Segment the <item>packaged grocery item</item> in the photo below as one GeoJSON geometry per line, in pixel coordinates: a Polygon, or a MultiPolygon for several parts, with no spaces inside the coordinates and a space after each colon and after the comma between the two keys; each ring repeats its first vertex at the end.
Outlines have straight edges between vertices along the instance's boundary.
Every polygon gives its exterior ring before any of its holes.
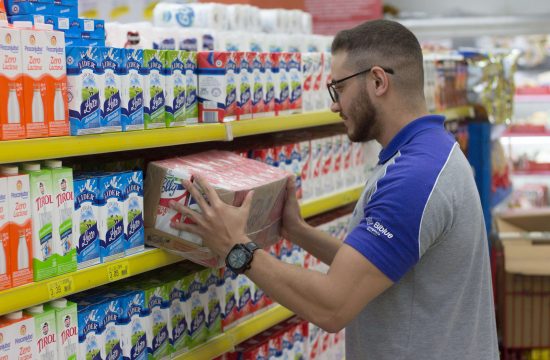
{"type": "Polygon", "coordinates": [[[203,304],[206,311],[206,316],[207,338],[210,339],[222,333],[222,321],[221,296],[222,288],[219,281],[220,275],[220,269],[206,269],[201,272],[201,281],[204,287],[202,299],[204,300],[203,304]]]}
{"type": "Polygon", "coordinates": [[[142,315],[145,308],[145,296],[143,290],[136,290],[127,292],[119,298],[121,309],[121,315],[119,318],[119,324],[121,328],[121,339],[123,359],[142,360],[147,359],[147,340],[146,329],[148,325],[145,321],[146,318],[142,315]]]}
{"type": "Polygon", "coordinates": [[[328,137],[323,139],[322,148],[322,170],[321,174],[322,178],[322,193],[327,194],[331,193],[335,190],[334,185],[335,182],[333,174],[334,168],[334,153],[333,148],[334,146],[332,137],[328,137]]]}
{"type": "Polygon", "coordinates": [[[292,113],[302,113],[302,94],[303,78],[301,68],[301,53],[297,52],[291,54],[287,66],[289,85],[289,108],[292,113]]]}
{"type": "Polygon", "coordinates": [[[239,98],[240,100],[240,65],[243,54],[242,52],[231,52],[228,59],[226,77],[227,82],[226,91],[225,113],[224,118],[228,121],[237,120],[240,113],[239,98]]]}
{"type": "Polygon", "coordinates": [[[253,313],[252,290],[253,283],[246,276],[241,274],[237,276],[237,280],[238,290],[237,288],[238,296],[238,303],[237,303],[239,315],[239,323],[249,318],[253,313]]]}
{"type": "Polygon", "coordinates": [[[38,305],[27,309],[26,308],[25,313],[33,318],[34,322],[34,330],[38,359],[57,359],[56,326],[56,318],[55,310],[47,308],[45,309],[43,305],[38,305]]]}
{"type": "Polygon", "coordinates": [[[23,313],[22,310],[5,315],[6,326],[6,333],[9,339],[11,339],[11,350],[7,358],[10,359],[25,360],[38,358],[38,353],[36,343],[36,338],[34,322],[32,317],[23,313]]]}
{"type": "Polygon", "coordinates": [[[99,233],[101,262],[108,262],[124,256],[125,246],[125,240],[124,205],[126,185],[125,184],[126,177],[122,174],[105,174],[97,178],[99,191],[97,201],[99,209],[99,214],[98,227],[99,233]]]}
{"type": "Polygon", "coordinates": [[[171,354],[180,354],[186,351],[189,345],[189,333],[190,311],[189,302],[187,301],[188,295],[188,289],[184,288],[184,280],[180,275],[180,279],[169,281],[165,286],[170,298],[169,317],[168,328],[171,354]]]}
{"type": "Polygon", "coordinates": [[[324,54],[320,52],[315,52],[314,57],[312,73],[312,79],[313,83],[312,86],[312,90],[313,96],[311,105],[313,110],[321,110],[325,108],[326,84],[322,82],[324,79],[324,60],[325,62],[324,54]]]}
{"type": "Polygon", "coordinates": [[[73,234],[72,214],[74,210],[74,200],[73,173],[71,168],[62,167],[62,162],[58,160],[46,160],[45,167],[51,171],[52,179],[52,192],[54,205],[52,215],[52,232],[54,245],[54,249],[57,255],[57,274],[63,274],[76,271],[77,267],[76,250],[76,245],[73,234]]]}
{"type": "Polygon", "coordinates": [[[257,52],[252,62],[251,87],[252,111],[253,117],[263,117],[265,112],[264,108],[265,92],[264,94],[265,80],[265,56],[261,56],[261,53],[257,52]]]}
{"type": "Polygon", "coordinates": [[[144,248],[144,237],[143,200],[143,175],[142,171],[133,171],[122,174],[123,178],[122,180],[125,188],[124,193],[124,200],[123,221],[125,228],[125,241],[124,250],[126,255],[130,255],[142,251],[144,248]]]}
{"type": "MultiPolygon", "coordinates": [[[[226,119],[227,90],[231,88],[227,78],[228,64],[230,57],[230,52],[198,52],[198,62],[199,88],[198,92],[199,100],[199,123],[215,123],[228,121],[229,118],[226,119]]],[[[234,108],[233,104],[230,104],[232,109],[234,108]]],[[[228,78],[232,79],[235,77],[231,76],[228,78]]],[[[227,114],[232,116],[235,114],[227,114]]]]}
{"type": "Polygon", "coordinates": [[[77,355],[78,337],[78,323],[77,307],[76,303],[70,302],[63,298],[61,298],[50,302],[44,305],[46,310],[52,310],[55,312],[57,355],[56,359],[65,360],[76,360],[77,355]]]}
{"type": "Polygon", "coordinates": [[[312,111],[315,106],[315,102],[313,85],[314,81],[314,65],[316,53],[307,52],[302,54],[302,65],[301,69],[303,78],[303,111],[312,111]]]}
{"type": "Polygon", "coordinates": [[[160,282],[152,280],[144,285],[144,289],[146,312],[149,312],[149,323],[146,329],[148,356],[149,359],[161,359],[168,355],[169,345],[168,323],[169,319],[169,296],[164,285],[160,282]]]}
{"type": "Polygon", "coordinates": [[[12,286],[15,287],[32,282],[33,278],[33,264],[32,260],[33,248],[33,242],[31,212],[29,176],[25,174],[19,175],[17,166],[2,166],[0,169],[0,174],[7,177],[8,189],[8,206],[9,214],[8,219],[9,225],[10,257],[9,261],[12,271],[12,286]]]}
{"type": "Polygon", "coordinates": [[[0,290],[4,290],[11,287],[11,275],[12,271],[11,267],[9,235],[9,214],[8,191],[8,179],[5,177],[0,177],[0,290]]]}
{"type": "Polygon", "coordinates": [[[198,107],[198,74],[197,51],[188,51],[186,60],[185,64],[186,82],[186,124],[194,124],[198,123],[199,114],[198,107]]]}
{"type": "Polygon", "coordinates": [[[275,96],[277,79],[279,76],[279,55],[274,53],[262,53],[261,55],[264,59],[265,66],[264,83],[264,116],[269,117],[275,116],[276,106],[276,94],[275,96]]]}
{"type": "Polygon", "coordinates": [[[94,178],[88,178],[81,176],[74,178],[75,206],[75,210],[73,214],[73,235],[76,243],[78,268],[80,269],[100,263],[100,243],[98,223],[99,219],[99,212],[98,199],[99,193],[98,180],[94,178]]]}
{"type": "Polygon", "coordinates": [[[233,153],[217,151],[211,151],[184,157],[151,162],[148,168],[145,192],[145,222],[147,241],[152,245],[175,251],[195,262],[212,266],[219,261],[209,250],[200,247],[203,239],[185,232],[180,232],[170,226],[173,221],[189,221],[169,207],[170,201],[175,201],[195,209],[199,208],[180,182],[184,179],[193,181],[193,175],[201,175],[214,187],[223,201],[236,206],[240,205],[250,190],[254,190],[251,215],[248,220],[247,235],[261,246],[267,246],[277,241],[279,237],[280,219],[288,174],[265,164],[241,157],[233,153]]]}
{"type": "Polygon", "coordinates": [[[164,65],[166,52],[162,50],[157,50],[147,49],[143,51],[145,80],[144,113],[144,119],[145,129],[163,128],[166,127],[165,116],[165,86],[166,80],[164,74],[164,65]]]}
{"type": "Polygon", "coordinates": [[[67,70],[66,65],[65,42],[64,34],[61,31],[45,31],[46,40],[45,51],[46,67],[47,65],[46,76],[45,103],[44,105],[45,115],[48,125],[48,136],[65,136],[70,134],[67,88],[67,70]]]}
{"type": "Polygon", "coordinates": [[[93,359],[104,358],[104,355],[102,351],[105,347],[102,335],[103,329],[101,321],[102,315],[103,305],[100,303],[84,300],[80,300],[78,303],[78,344],[77,359],[93,359]]]}
{"type": "Polygon", "coordinates": [[[221,269],[221,281],[224,287],[221,307],[223,312],[222,325],[223,332],[225,331],[237,323],[238,318],[239,320],[238,303],[238,289],[237,274],[233,272],[229,269],[225,267],[221,269]]]}
{"type": "Polygon", "coordinates": [[[145,80],[143,72],[143,50],[139,49],[123,49],[122,80],[122,111],[121,119],[122,131],[140,130],[144,129],[144,102],[145,80]]]}
{"type": "Polygon", "coordinates": [[[197,272],[185,278],[184,286],[188,289],[189,295],[190,316],[189,333],[189,348],[191,349],[205,342],[208,335],[207,320],[206,316],[207,309],[203,300],[206,288],[202,283],[200,272],[197,272]]]}
{"type": "Polygon", "coordinates": [[[10,356],[12,347],[14,346],[13,339],[9,322],[6,319],[0,318],[0,358],[3,359],[8,360],[10,356]]]}
{"type": "Polygon", "coordinates": [[[25,163],[22,172],[29,175],[32,210],[33,258],[34,280],[40,281],[57,275],[57,261],[58,257],[55,248],[56,245],[53,236],[53,222],[54,204],[51,169],[42,169],[39,163],[25,163]]]}
{"type": "Polygon", "coordinates": [[[24,116],[23,73],[21,34],[19,30],[6,27],[0,27],[0,64],[2,71],[0,71],[0,140],[24,139],[26,135],[24,116]]]}
{"type": "Polygon", "coordinates": [[[312,168],[311,172],[312,174],[311,179],[314,190],[315,197],[319,197],[324,195],[323,182],[322,172],[323,166],[323,139],[316,139],[311,141],[311,164],[312,168]]]}
{"type": "Polygon", "coordinates": [[[4,2],[8,16],[18,15],[33,14],[48,14],[53,6],[55,0],[44,0],[39,2],[29,1],[13,0],[9,0],[4,2]]]}
{"type": "Polygon", "coordinates": [[[120,359],[123,355],[121,338],[123,337],[121,332],[122,328],[120,325],[119,318],[122,313],[122,309],[119,297],[115,294],[110,293],[102,296],[100,322],[103,329],[101,343],[104,345],[101,351],[103,359],[120,359]]]}
{"type": "Polygon", "coordinates": [[[116,132],[122,130],[121,118],[122,114],[122,103],[121,94],[123,73],[122,68],[124,60],[124,50],[119,48],[103,48],[101,59],[104,73],[104,90],[100,92],[101,114],[101,124],[102,132],[116,132]]]}
{"type": "Polygon", "coordinates": [[[312,170],[311,141],[306,141],[299,143],[300,155],[300,163],[299,168],[301,169],[301,173],[300,180],[301,178],[302,196],[302,200],[308,200],[314,197],[314,190],[311,179],[312,175],[312,170]]]}
{"type": "Polygon", "coordinates": [[[276,113],[284,115],[289,113],[290,105],[290,86],[288,65],[290,61],[291,55],[290,53],[278,53],[273,56],[278,57],[279,61],[279,76],[275,78],[275,89],[276,109],[276,113]]]}
{"type": "Polygon", "coordinates": [[[185,64],[187,56],[187,52],[176,50],[166,51],[165,62],[166,84],[166,114],[165,112],[166,127],[182,126],[185,125],[186,84],[186,79],[185,64]]]}
{"type": "Polygon", "coordinates": [[[348,136],[343,136],[342,153],[342,170],[344,178],[344,183],[346,187],[352,187],[356,182],[356,175],[354,171],[352,171],[353,167],[353,144],[348,136]]]}
{"type": "Polygon", "coordinates": [[[71,127],[71,135],[82,135],[101,132],[101,93],[104,88],[104,71],[102,67],[102,57],[103,49],[96,47],[77,47],[66,47],[67,61],[67,73],[70,123],[71,127]]]}
{"type": "Polygon", "coordinates": [[[252,111],[253,81],[253,63],[256,56],[256,52],[243,52],[241,57],[240,74],[240,98],[239,102],[240,114],[239,118],[240,120],[252,118],[252,111]]]}

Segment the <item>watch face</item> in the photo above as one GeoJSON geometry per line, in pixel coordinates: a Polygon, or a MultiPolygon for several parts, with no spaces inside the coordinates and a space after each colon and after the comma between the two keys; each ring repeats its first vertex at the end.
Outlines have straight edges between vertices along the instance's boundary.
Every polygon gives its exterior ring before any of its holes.
{"type": "Polygon", "coordinates": [[[236,248],[231,251],[228,257],[228,262],[231,267],[235,269],[239,269],[243,267],[247,263],[248,257],[246,252],[242,249],[236,248]]]}

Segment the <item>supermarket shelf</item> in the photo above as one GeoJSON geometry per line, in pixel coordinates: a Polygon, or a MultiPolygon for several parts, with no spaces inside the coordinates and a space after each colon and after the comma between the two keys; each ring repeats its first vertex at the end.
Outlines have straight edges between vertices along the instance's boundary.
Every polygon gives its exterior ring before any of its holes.
{"type": "Polygon", "coordinates": [[[342,122],[338,115],[329,111],[321,111],[315,112],[300,114],[267,118],[262,118],[226,123],[226,127],[228,127],[228,135],[231,131],[234,138],[282,131],[294,130],[311,127],[335,124],[342,122]]]}
{"type": "Polygon", "coordinates": [[[355,202],[360,198],[363,188],[363,186],[360,186],[348,189],[341,192],[337,192],[317,199],[305,202],[300,206],[302,215],[305,218],[312,217],[329,211],[348,204],[355,202]]]}
{"type": "Polygon", "coordinates": [[[211,359],[233,350],[235,346],[285,320],[294,315],[291,311],[277,304],[276,306],[254,316],[250,319],[238,325],[224,333],[212,339],[206,343],[176,358],[178,360],[198,360],[211,359]]]}
{"type": "Polygon", "coordinates": [[[474,110],[473,106],[467,105],[463,106],[462,106],[450,108],[442,111],[436,112],[437,114],[445,116],[445,121],[450,121],[474,116],[474,110]]]}
{"type": "Polygon", "coordinates": [[[0,315],[32,306],[102,285],[131,276],[135,275],[183,260],[182,258],[157,249],[151,249],[122,259],[94,266],[68,274],[14,288],[0,292],[0,315]]]}

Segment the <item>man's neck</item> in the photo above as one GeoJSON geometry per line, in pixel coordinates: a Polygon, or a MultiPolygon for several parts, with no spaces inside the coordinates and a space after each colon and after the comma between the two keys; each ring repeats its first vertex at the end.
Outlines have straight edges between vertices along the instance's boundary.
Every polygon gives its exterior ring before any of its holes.
{"type": "Polygon", "coordinates": [[[392,109],[388,112],[383,112],[379,114],[380,116],[379,120],[383,127],[380,136],[376,140],[385,148],[396,135],[407,125],[418,118],[429,115],[426,105],[420,106],[414,109],[392,109]]]}

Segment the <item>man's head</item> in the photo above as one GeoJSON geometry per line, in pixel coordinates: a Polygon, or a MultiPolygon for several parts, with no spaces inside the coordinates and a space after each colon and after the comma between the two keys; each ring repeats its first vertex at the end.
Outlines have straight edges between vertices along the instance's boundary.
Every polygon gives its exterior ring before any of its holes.
{"type": "Polygon", "coordinates": [[[414,108],[425,104],[423,88],[424,82],[422,51],[418,41],[413,33],[397,22],[385,20],[376,20],[366,22],[354,28],[337,33],[332,45],[332,69],[333,87],[332,96],[337,98],[331,109],[340,113],[348,130],[348,135],[352,141],[366,141],[380,138],[389,125],[380,119],[391,117],[397,109],[414,108]],[[346,77],[351,77],[344,81],[338,82],[346,77]]]}

